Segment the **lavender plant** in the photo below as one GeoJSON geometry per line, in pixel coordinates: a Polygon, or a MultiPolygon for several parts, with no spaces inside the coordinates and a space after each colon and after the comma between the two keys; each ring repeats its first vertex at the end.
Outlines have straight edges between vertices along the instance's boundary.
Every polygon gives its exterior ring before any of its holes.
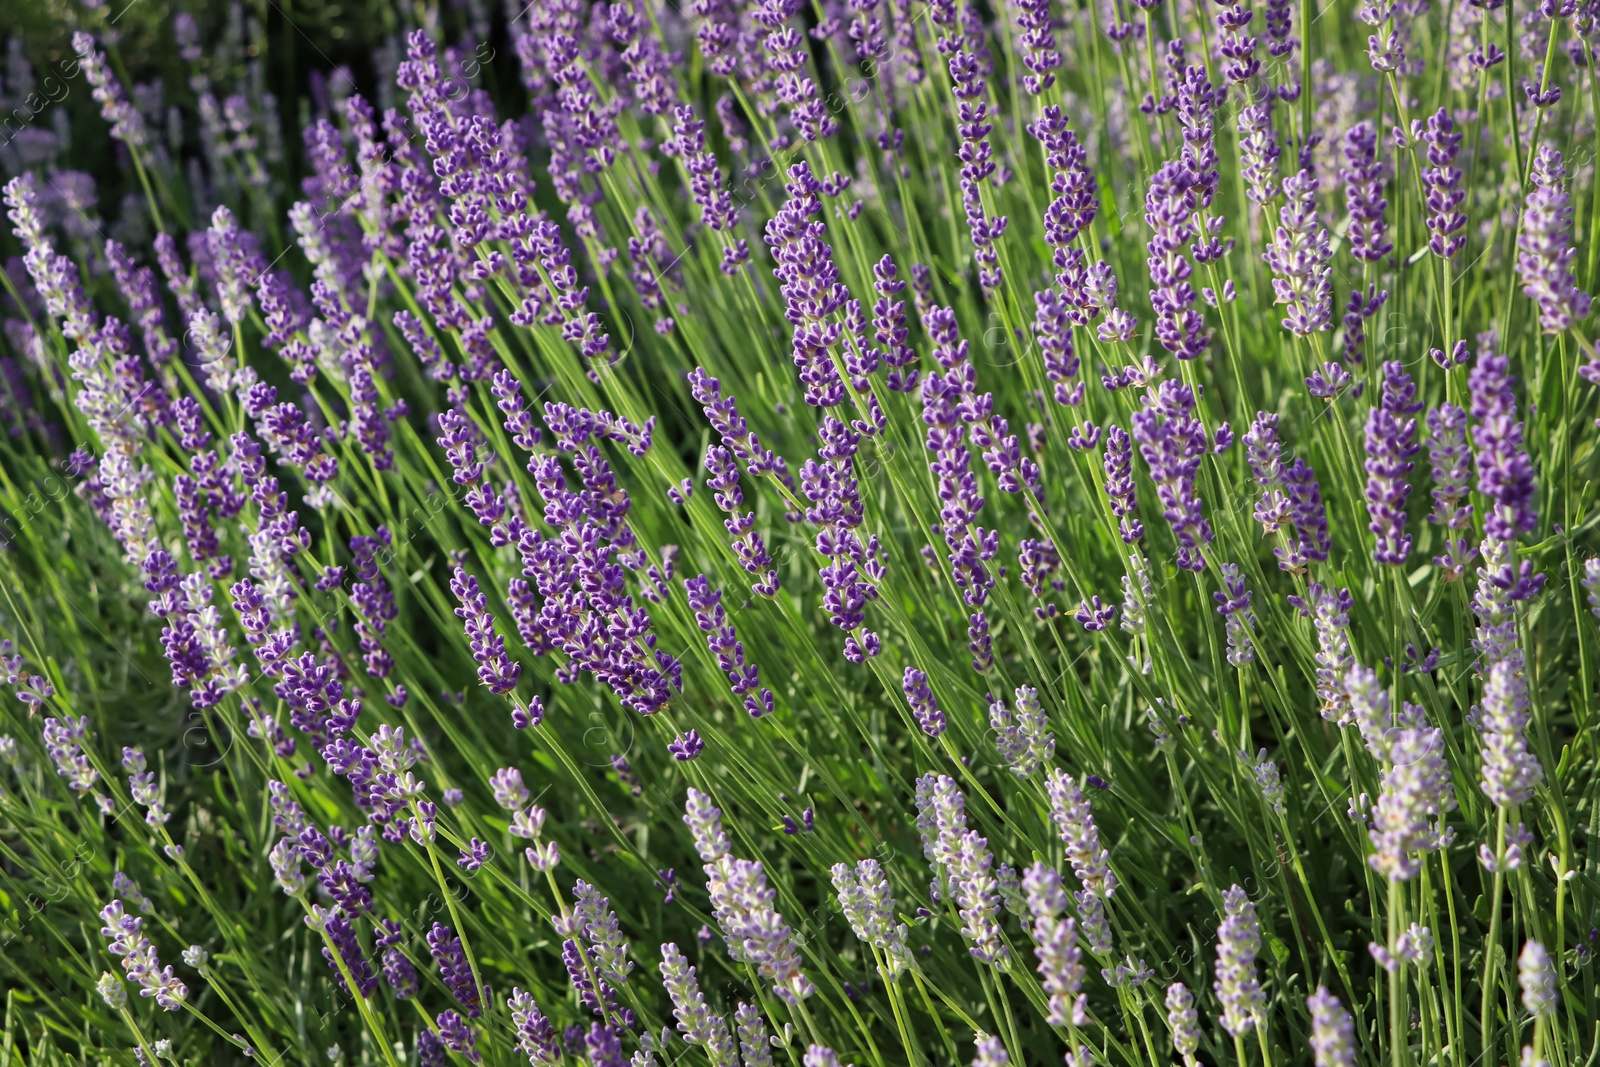
{"type": "Polygon", "coordinates": [[[0,929],[7,1062],[798,1066],[1453,1067],[1589,1063],[1600,1044],[1599,950],[1600,366],[1589,296],[1600,278],[1600,41],[1595,4],[1241,3],[876,0],[368,4],[76,6],[30,17],[0,72],[6,241],[0,320],[0,929]]]}

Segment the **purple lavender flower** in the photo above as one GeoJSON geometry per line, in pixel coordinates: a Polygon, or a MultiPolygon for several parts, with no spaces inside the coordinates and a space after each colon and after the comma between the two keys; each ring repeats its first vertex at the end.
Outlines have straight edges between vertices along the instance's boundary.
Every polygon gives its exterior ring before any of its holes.
{"type": "Polygon", "coordinates": [[[1494,353],[1490,344],[1481,344],[1477,361],[1468,379],[1471,396],[1470,412],[1476,424],[1473,429],[1479,490],[1493,505],[1484,516],[1485,535],[1503,542],[1514,542],[1520,534],[1532,531],[1538,523],[1535,508],[1535,471],[1524,447],[1523,423],[1516,419],[1516,404],[1508,357],[1494,353]]]}
{"type": "Polygon", "coordinates": [[[1218,606],[1216,610],[1224,619],[1227,644],[1226,656],[1231,665],[1238,667],[1253,660],[1255,652],[1252,632],[1255,619],[1251,606],[1252,593],[1248,589],[1237,565],[1225,562],[1221,567],[1224,589],[1212,595],[1218,606]]]}
{"type": "Polygon", "coordinates": [[[743,699],[743,706],[752,717],[758,718],[770,712],[775,704],[771,691],[759,686],[759,666],[746,662],[743,643],[739,641],[722,605],[721,590],[712,590],[707,575],[684,580],[689,606],[695,614],[696,626],[707,635],[708,648],[717,659],[718,667],[726,673],[734,696],[743,699]]]}
{"type": "Polygon", "coordinates": [[[481,1062],[481,1055],[476,1049],[476,1034],[459,1014],[453,1011],[448,1010],[437,1016],[438,1038],[445,1048],[462,1056],[470,1062],[475,1063],[481,1062]]]}
{"type": "Polygon", "coordinates": [[[958,102],[956,121],[962,143],[957,155],[960,164],[960,186],[962,203],[974,249],[980,285],[987,290],[998,290],[1002,279],[995,243],[1005,234],[1008,220],[1005,216],[989,217],[981,193],[982,183],[992,180],[996,167],[988,136],[992,128],[986,98],[987,87],[977,57],[965,50],[955,52],[948,61],[953,90],[958,102]]]}
{"type": "Polygon", "coordinates": [[[1434,255],[1446,260],[1452,259],[1465,245],[1466,237],[1458,233],[1466,225],[1466,216],[1460,209],[1466,198],[1466,190],[1461,187],[1462,172],[1453,165],[1464,135],[1455,130],[1453,119],[1444,108],[1440,109],[1428,118],[1424,129],[1420,120],[1413,121],[1413,136],[1428,145],[1427,157],[1430,166],[1422,172],[1422,179],[1428,191],[1426,201],[1427,212],[1426,225],[1430,233],[1429,248],[1434,255]]]}
{"type": "Polygon", "coordinates": [[[478,665],[478,678],[493,694],[503,695],[514,691],[522,668],[506,652],[504,640],[496,631],[492,614],[488,610],[487,597],[480,591],[476,577],[468,574],[462,567],[456,566],[450,588],[461,604],[454,612],[464,620],[467,636],[478,665]]]}
{"type": "Polygon", "coordinates": [[[1377,158],[1377,134],[1372,122],[1360,122],[1348,130],[1341,146],[1346,165],[1339,173],[1345,188],[1345,198],[1349,219],[1348,236],[1351,254],[1359,262],[1378,263],[1393,251],[1393,243],[1387,240],[1384,213],[1389,205],[1383,195],[1383,170],[1377,158]]]}
{"type": "Polygon", "coordinates": [[[1410,553],[1413,538],[1405,530],[1405,503],[1411,489],[1406,477],[1413,468],[1412,458],[1420,450],[1415,441],[1416,419],[1409,417],[1422,406],[1415,398],[1416,387],[1400,362],[1392,361],[1383,364],[1384,378],[1380,404],[1369,410],[1366,428],[1367,473],[1366,500],[1371,521],[1369,527],[1378,539],[1372,555],[1378,563],[1403,564],[1410,553]]]}
{"type": "Polygon", "coordinates": [[[426,937],[430,952],[440,970],[443,981],[463,1007],[467,1009],[468,1017],[475,1018],[482,1014],[477,984],[460,940],[448,926],[435,922],[426,937]]]}
{"type": "Polygon", "coordinates": [[[515,987],[506,1003],[516,1029],[518,1051],[527,1056],[531,1067],[556,1067],[561,1057],[561,1050],[553,1024],[544,1015],[531,995],[515,987]]]}
{"type": "Polygon", "coordinates": [[[1053,87],[1056,80],[1054,71],[1061,66],[1062,56],[1056,49],[1049,4],[1040,0],[1024,0],[1018,6],[1016,17],[1017,26],[1022,30],[1019,40],[1023,54],[1022,62],[1030,73],[1023,76],[1023,83],[1028,92],[1036,96],[1053,87]]]}
{"type": "Polygon", "coordinates": [[[1168,380],[1146,392],[1140,410],[1132,416],[1132,437],[1139,442],[1141,453],[1147,463],[1166,517],[1179,543],[1177,566],[1196,572],[1205,569],[1203,547],[1211,542],[1214,533],[1202,512],[1202,504],[1196,488],[1196,478],[1205,448],[1205,429],[1194,415],[1195,399],[1189,386],[1168,380]]]}
{"type": "Polygon", "coordinates": [[[938,737],[946,730],[946,720],[927,682],[927,677],[925,673],[910,666],[906,666],[903,679],[903,689],[915,719],[929,737],[938,737]]]}

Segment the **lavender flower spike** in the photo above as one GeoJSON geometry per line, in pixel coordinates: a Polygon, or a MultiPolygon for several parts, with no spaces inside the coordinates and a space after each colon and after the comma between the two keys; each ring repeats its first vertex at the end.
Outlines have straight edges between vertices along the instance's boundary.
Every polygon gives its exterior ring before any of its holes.
{"type": "Polygon", "coordinates": [[[1518,975],[1524,1007],[1536,1018],[1552,1016],[1559,1004],[1558,978],[1552,959],[1541,943],[1531,939],[1526,942],[1518,960],[1518,975]]]}
{"type": "Polygon", "coordinates": [[[1591,297],[1578,287],[1573,270],[1577,250],[1572,245],[1573,209],[1565,187],[1567,176],[1561,154],[1546,144],[1541,146],[1529,174],[1534,188],[1527,196],[1521,228],[1517,238],[1517,267],[1525,295],[1538,302],[1541,328],[1548,333],[1561,333],[1590,314],[1591,297]]]}
{"type": "Polygon", "coordinates": [[[1403,564],[1410,553],[1412,538],[1405,530],[1406,515],[1405,506],[1411,488],[1406,479],[1414,466],[1411,460],[1420,449],[1415,441],[1416,419],[1409,417],[1422,405],[1415,401],[1416,387],[1400,361],[1390,361],[1383,365],[1384,378],[1380,404],[1369,410],[1366,428],[1367,473],[1366,497],[1370,521],[1369,529],[1378,537],[1372,556],[1378,563],[1403,564]]]}
{"type": "Polygon", "coordinates": [[[1183,1060],[1185,1067],[1199,1067],[1199,1063],[1194,1054],[1199,1045],[1200,1037],[1198,1014],[1195,1009],[1193,995],[1182,982],[1174,982],[1169,987],[1166,995],[1167,1015],[1174,1049],[1183,1060]]]}
{"type": "Polygon", "coordinates": [[[1256,976],[1256,957],[1261,945],[1261,933],[1254,906],[1241,886],[1233,885],[1224,894],[1225,917],[1218,932],[1215,991],[1223,1008],[1222,1025],[1230,1035],[1239,1036],[1251,1030],[1265,1006],[1265,999],[1256,976]]]}
{"type": "Polygon", "coordinates": [[[1498,807],[1510,807],[1531,800],[1535,787],[1543,779],[1543,770],[1537,756],[1528,749],[1525,732],[1530,720],[1527,683],[1515,661],[1501,661],[1492,666],[1485,684],[1481,713],[1482,757],[1482,791],[1498,807]]]}
{"type": "Polygon", "coordinates": [[[1274,274],[1272,281],[1276,303],[1288,305],[1282,325],[1294,335],[1302,337],[1329,329],[1332,319],[1332,268],[1328,265],[1332,254],[1329,235],[1318,219],[1315,202],[1320,182],[1310,170],[1302,170],[1282,183],[1287,203],[1279,211],[1280,224],[1263,258],[1274,274]]]}
{"type": "Polygon", "coordinates": [[[1049,998],[1049,1013],[1047,1021],[1051,1026],[1083,1025],[1085,1018],[1084,996],[1081,992],[1084,975],[1075,920],[1062,914],[1067,909],[1067,896],[1059,872],[1044,863],[1035,863],[1024,875],[1023,886],[1032,923],[1031,929],[1041,982],[1049,998]]]}
{"type": "Polygon", "coordinates": [[[886,957],[890,976],[902,974],[911,961],[906,944],[908,928],[904,923],[896,924],[892,891],[881,866],[875,859],[865,859],[858,862],[854,870],[844,863],[835,864],[831,870],[832,881],[841,907],[857,938],[886,957]]]}
{"type": "Polygon", "coordinates": [[[1108,899],[1114,895],[1118,882],[1109,865],[1109,852],[1102,848],[1092,812],[1076,781],[1057,767],[1047,778],[1046,785],[1057,830],[1067,848],[1067,858],[1087,892],[1100,899],[1108,899]]]}
{"type": "Polygon", "coordinates": [[[1307,1007],[1311,1015],[1312,1027],[1311,1043],[1316,1067],[1355,1067],[1355,1046],[1352,1018],[1336,998],[1320,985],[1314,994],[1307,998],[1307,1007]]]}

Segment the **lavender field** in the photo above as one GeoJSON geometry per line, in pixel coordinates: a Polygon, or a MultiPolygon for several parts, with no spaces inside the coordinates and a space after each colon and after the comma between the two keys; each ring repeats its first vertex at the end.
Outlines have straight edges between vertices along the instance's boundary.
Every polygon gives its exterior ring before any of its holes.
{"type": "Polygon", "coordinates": [[[532,0],[9,1],[0,81],[0,321],[0,1066],[90,1064],[654,1067],[1596,1067],[1600,1059],[1600,363],[1590,294],[1600,282],[1600,1],[1585,0],[532,0]]]}

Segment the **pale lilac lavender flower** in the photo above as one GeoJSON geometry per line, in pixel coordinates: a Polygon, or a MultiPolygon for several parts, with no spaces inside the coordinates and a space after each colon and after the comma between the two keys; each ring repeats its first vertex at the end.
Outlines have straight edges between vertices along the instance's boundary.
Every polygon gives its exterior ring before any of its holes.
{"type": "Polygon", "coordinates": [[[592,950],[592,956],[598,973],[609,982],[619,985],[624,984],[634,965],[628,958],[628,945],[616,916],[609,906],[609,900],[593,886],[579,878],[574,885],[575,913],[582,926],[582,932],[592,950]]]}
{"type": "Polygon", "coordinates": [[[1046,786],[1051,805],[1052,816],[1058,833],[1066,847],[1067,859],[1086,891],[1097,898],[1108,899],[1114,895],[1118,883],[1109,863],[1109,852],[1102,848],[1092,811],[1077,782],[1062,770],[1054,768],[1047,777],[1046,786]]]}
{"type": "Polygon", "coordinates": [[[42,738],[47,753],[55,764],[58,775],[65,778],[70,789],[79,794],[89,793],[100,776],[80,745],[88,735],[89,719],[84,716],[77,719],[67,717],[64,721],[46,717],[43,723],[42,738]]]}
{"type": "Polygon", "coordinates": [[[1275,95],[1270,94],[1240,109],[1238,120],[1238,136],[1242,175],[1246,183],[1246,196],[1256,204],[1266,205],[1276,198],[1278,191],[1278,161],[1282,153],[1274,129],[1272,114],[1275,95]]]}
{"type": "Polygon", "coordinates": [[[993,697],[990,706],[990,724],[996,735],[996,748],[1014,775],[1019,778],[1028,778],[1053,755],[1055,747],[1054,737],[1048,728],[1048,720],[1036,689],[1024,685],[1015,689],[1015,711],[1008,710],[1002,697],[993,697]]]}
{"type": "Polygon", "coordinates": [[[136,151],[147,146],[149,137],[143,116],[137,107],[127,99],[121,83],[109,69],[104,54],[99,51],[92,35],[80,31],[73,34],[72,46],[78,57],[80,67],[92,88],[92,96],[101,106],[102,117],[112,124],[111,135],[136,151]]]}
{"type": "Polygon", "coordinates": [[[841,907],[857,938],[865,944],[884,955],[891,976],[901,974],[911,963],[906,943],[908,928],[906,924],[896,922],[892,890],[880,864],[871,858],[858,861],[854,870],[844,863],[835,864],[831,869],[832,881],[841,907]]]}
{"type": "Polygon", "coordinates": [[[1441,527],[1444,553],[1433,558],[1435,565],[1440,567],[1447,581],[1459,579],[1476,555],[1478,549],[1467,536],[1472,526],[1472,505],[1469,500],[1472,486],[1471,452],[1467,443],[1467,411],[1452,404],[1443,403],[1429,411],[1427,418],[1428,433],[1427,444],[1434,487],[1431,493],[1433,506],[1427,521],[1441,527]]]}
{"type": "Polygon", "coordinates": [[[127,914],[121,901],[113,899],[99,914],[105,924],[100,933],[111,940],[106,949],[113,955],[122,957],[122,965],[129,978],[139,984],[141,996],[154,998],[158,1006],[167,1011],[176,1011],[188,995],[187,987],[176,976],[172,966],[162,968],[153,945],[142,933],[143,919],[127,914]]]}
{"type": "Polygon", "coordinates": [[[1510,807],[1529,801],[1543,776],[1543,768],[1536,754],[1529,750],[1525,732],[1530,721],[1528,688],[1519,663],[1503,660],[1490,667],[1485,683],[1480,720],[1482,772],[1481,790],[1498,807],[1510,807]]]}
{"type": "Polygon", "coordinates": [[[1592,614],[1600,619],[1600,557],[1592,557],[1584,561],[1584,572],[1580,580],[1580,586],[1587,591],[1587,599],[1592,614]]]}
{"type": "Polygon", "coordinates": [[[1223,616],[1227,643],[1226,657],[1231,665],[1241,667],[1255,658],[1253,630],[1255,616],[1251,607],[1252,593],[1247,587],[1238,566],[1231,563],[1225,563],[1221,567],[1224,590],[1213,593],[1217,613],[1223,616]]]}
{"type": "Polygon", "coordinates": [[[1223,1010],[1221,1024],[1230,1035],[1239,1036],[1249,1031],[1256,1023],[1265,1006],[1265,999],[1256,974],[1256,957],[1261,945],[1261,933],[1254,906],[1241,886],[1233,885],[1224,894],[1225,917],[1218,931],[1215,990],[1223,1010]]]}
{"type": "Polygon", "coordinates": [[[1207,349],[1210,339],[1202,317],[1194,308],[1196,293],[1189,280],[1194,267],[1183,253],[1184,247],[1196,236],[1190,197],[1196,183],[1194,172],[1181,163],[1168,161],[1152,176],[1146,198],[1145,220],[1153,232],[1148,246],[1152,288],[1151,299],[1157,317],[1155,335],[1162,347],[1181,360],[1196,359],[1207,349]]]}
{"type": "Polygon", "coordinates": [[[1294,335],[1301,337],[1327,330],[1332,322],[1332,279],[1330,239],[1317,214],[1316,199],[1320,183],[1311,171],[1303,169],[1283,182],[1286,204],[1279,210],[1279,224],[1263,258],[1274,275],[1272,281],[1276,303],[1287,305],[1282,325],[1294,335]]]}
{"type": "Polygon", "coordinates": [[[1064,917],[1068,899],[1059,872],[1042,862],[1030,867],[1022,880],[1031,921],[1030,933],[1034,939],[1038,973],[1043,987],[1049,998],[1047,1023],[1052,1026],[1083,1025],[1086,1019],[1082,987],[1084,971],[1077,942],[1077,925],[1071,917],[1064,917]]]}
{"type": "Polygon", "coordinates": [[[1313,617],[1318,641],[1318,651],[1316,655],[1316,690],[1323,718],[1341,725],[1348,725],[1355,721],[1351,716],[1350,699],[1345,686],[1346,677],[1354,663],[1349,636],[1349,612],[1354,604],[1349,589],[1336,590],[1312,582],[1305,599],[1293,595],[1288,601],[1305,617],[1313,617]]]}
{"type": "Polygon", "coordinates": [[[1000,1038],[981,1032],[975,1033],[975,1054],[970,1067],[1007,1067],[1010,1059],[1009,1054],[1000,1038]]]}
{"type": "Polygon", "coordinates": [[[1307,999],[1307,1007],[1311,1015],[1312,1030],[1311,1043],[1316,1067],[1355,1067],[1355,1045],[1353,1023],[1350,1015],[1324,987],[1320,986],[1307,999]]]}
{"type": "Polygon", "coordinates": [[[983,962],[1003,966],[1010,952],[1003,940],[998,921],[1000,898],[998,882],[993,870],[994,858],[986,839],[973,830],[962,835],[951,863],[951,872],[958,912],[964,924],[961,930],[973,957],[983,962]]]}
{"type": "Polygon", "coordinates": [[[1554,1015],[1560,1001],[1557,972],[1550,955],[1539,941],[1530,939],[1526,942],[1518,960],[1518,978],[1524,1006],[1534,1018],[1545,1018],[1554,1015]]]}
{"type": "Polygon", "coordinates": [[[672,1002],[678,1029],[686,1042],[704,1047],[710,1056],[714,1067],[722,1067],[736,1062],[736,1057],[729,1059],[732,1050],[725,1020],[713,1013],[707,1005],[696,977],[696,969],[690,965],[674,942],[661,945],[662,959],[659,968],[665,988],[672,1002]]]}
{"type": "Polygon", "coordinates": [[[1199,1045],[1200,1037],[1197,1013],[1194,1006],[1194,997],[1183,982],[1174,982],[1169,986],[1166,994],[1167,1020],[1172,1036],[1173,1048],[1183,1060],[1185,1067],[1198,1067],[1198,1061],[1194,1054],[1199,1045]]]}
{"type": "Polygon", "coordinates": [[[735,1008],[735,1021],[744,1067],[772,1067],[771,1049],[764,1019],[759,1008],[741,1002],[735,1008]]]}

